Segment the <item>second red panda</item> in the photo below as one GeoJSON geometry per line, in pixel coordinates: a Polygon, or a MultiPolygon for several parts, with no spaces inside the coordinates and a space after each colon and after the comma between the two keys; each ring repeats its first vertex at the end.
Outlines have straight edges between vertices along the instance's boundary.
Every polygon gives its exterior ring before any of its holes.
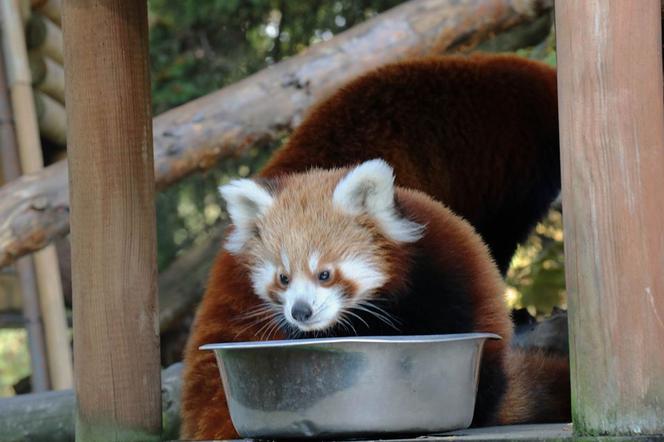
{"type": "Polygon", "coordinates": [[[213,355],[196,348],[210,342],[319,336],[461,333],[474,331],[493,332],[504,338],[486,344],[482,363],[474,425],[569,420],[569,385],[565,359],[510,349],[512,326],[502,295],[504,291],[501,275],[515,248],[555,196],[559,185],[555,83],[555,72],[545,66],[512,57],[479,57],[471,58],[445,58],[397,64],[357,80],[317,107],[256,180],[237,180],[221,188],[233,225],[215,265],[188,344],[183,392],[183,437],[195,439],[220,439],[234,436],[213,355]]]}

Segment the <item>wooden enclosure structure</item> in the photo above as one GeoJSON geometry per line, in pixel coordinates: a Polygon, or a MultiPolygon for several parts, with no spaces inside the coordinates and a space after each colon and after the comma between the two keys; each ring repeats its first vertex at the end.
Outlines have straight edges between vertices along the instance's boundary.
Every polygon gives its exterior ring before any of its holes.
{"type": "Polygon", "coordinates": [[[66,95],[69,136],[72,268],[74,296],[74,336],[76,407],[76,439],[83,441],[138,441],[161,440],[161,396],[158,303],[156,281],[156,226],[148,42],[147,2],[132,0],[108,1],[64,1],[62,18],[64,32],[66,95]]]}
{"type": "Polygon", "coordinates": [[[664,206],[661,199],[664,186],[664,120],[662,78],[661,7],[660,0],[559,0],[556,4],[556,21],[566,272],[570,327],[570,346],[573,417],[576,431],[583,434],[664,434],[664,249],[664,206]]]}
{"type": "MultiPolygon", "coordinates": [[[[634,435],[664,433],[664,271],[664,234],[664,209],[657,198],[664,185],[664,124],[660,6],[659,0],[558,0],[556,14],[567,279],[570,303],[573,404],[575,431],[580,434],[634,435]]],[[[155,256],[154,177],[147,54],[147,3],[134,0],[64,1],[63,19],[68,130],[74,287],[77,412],[77,440],[158,440],[161,427],[159,353],[155,256]]]]}
{"type": "MultiPolygon", "coordinates": [[[[7,0],[0,3],[4,52],[8,55],[7,72],[19,156],[21,172],[25,174],[36,173],[43,169],[44,162],[33,92],[31,76],[21,14],[21,3],[17,0],[7,0]]],[[[71,355],[57,255],[53,245],[49,245],[33,255],[34,271],[24,264],[19,265],[19,269],[22,273],[21,278],[27,280],[31,273],[35,274],[44,327],[50,384],[55,389],[64,389],[71,388],[73,384],[73,376],[71,355]]],[[[40,315],[32,309],[33,318],[40,315]]],[[[39,379],[39,384],[46,384],[39,379]]],[[[36,331],[30,337],[35,337],[36,331]]]]}

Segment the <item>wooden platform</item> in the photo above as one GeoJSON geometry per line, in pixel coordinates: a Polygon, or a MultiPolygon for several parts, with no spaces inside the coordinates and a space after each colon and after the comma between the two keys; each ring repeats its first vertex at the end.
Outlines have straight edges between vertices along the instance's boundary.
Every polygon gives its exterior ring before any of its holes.
{"type": "MultiPolygon", "coordinates": [[[[538,424],[536,425],[523,425],[477,428],[456,431],[435,435],[422,436],[411,438],[381,439],[361,439],[367,442],[387,441],[392,442],[420,442],[439,441],[443,442],[470,441],[594,441],[602,442],[653,441],[664,441],[664,435],[656,436],[626,436],[622,437],[610,436],[586,437],[575,437],[573,433],[572,424],[538,424]]],[[[224,442],[245,442],[254,441],[250,439],[224,442]]]]}

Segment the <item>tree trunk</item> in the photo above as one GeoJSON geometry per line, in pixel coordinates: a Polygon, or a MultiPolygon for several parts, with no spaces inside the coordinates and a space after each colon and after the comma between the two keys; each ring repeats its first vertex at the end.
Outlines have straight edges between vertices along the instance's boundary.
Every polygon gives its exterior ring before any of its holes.
{"type": "MultiPolygon", "coordinates": [[[[414,56],[439,54],[456,49],[468,50],[490,36],[536,18],[551,9],[552,0],[472,0],[460,3],[445,2],[438,0],[414,0],[388,11],[325,42],[316,45],[301,54],[262,71],[240,82],[171,110],[155,118],[153,124],[156,185],[163,188],[194,172],[210,168],[225,158],[243,155],[253,146],[281,137],[298,125],[306,111],[313,105],[350,80],[381,65],[414,56]]],[[[42,188],[22,182],[11,183],[0,189],[0,219],[23,219],[27,225],[19,227],[12,223],[0,226],[0,268],[23,254],[31,252],[49,243],[55,235],[64,235],[68,229],[68,212],[66,166],[59,164],[57,172],[45,171],[31,178],[38,181],[51,172],[63,175],[53,181],[62,187],[50,188],[44,206],[53,207],[51,197],[62,203],[58,210],[46,210],[50,216],[30,209],[30,200],[43,196],[42,188]]]]}

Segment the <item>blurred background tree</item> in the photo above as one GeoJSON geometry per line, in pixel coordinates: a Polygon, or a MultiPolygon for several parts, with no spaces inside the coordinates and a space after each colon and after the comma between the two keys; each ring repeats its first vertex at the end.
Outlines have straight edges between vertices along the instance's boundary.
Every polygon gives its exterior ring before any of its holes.
{"type": "MultiPolygon", "coordinates": [[[[304,1],[282,0],[150,0],[150,46],[153,110],[157,114],[240,80],[245,77],[321,41],[327,40],[346,29],[402,2],[404,0],[320,0],[304,1]]],[[[179,253],[192,245],[206,240],[211,228],[225,216],[216,188],[233,177],[251,175],[264,163],[279,142],[253,148],[248,157],[224,162],[207,173],[195,175],[159,194],[157,201],[158,229],[158,262],[160,270],[166,267],[179,253]]]]}

